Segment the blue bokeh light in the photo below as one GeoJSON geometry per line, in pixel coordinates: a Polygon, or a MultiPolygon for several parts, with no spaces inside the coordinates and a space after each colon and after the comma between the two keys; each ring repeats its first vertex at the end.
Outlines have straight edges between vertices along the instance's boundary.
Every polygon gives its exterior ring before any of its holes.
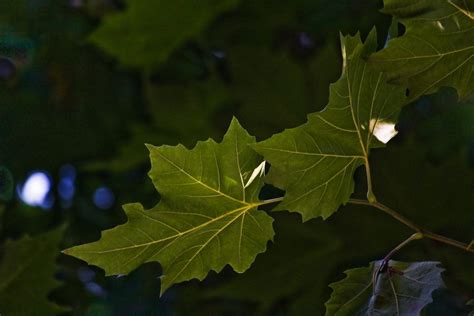
{"type": "Polygon", "coordinates": [[[59,172],[60,179],[58,185],[58,193],[64,205],[70,205],[75,193],[75,189],[76,169],[71,165],[67,164],[62,166],[59,172]]]}
{"type": "Polygon", "coordinates": [[[96,189],[93,195],[93,201],[96,206],[101,209],[110,209],[113,205],[115,201],[115,197],[113,193],[110,188],[104,186],[97,189],[96,189]]]}
{"type": "Polygon", "coordinates": [[[75,191],[75,189],[74,182],[68,179],[61,178],[59,182],[58,187],[58,192],[60,197],[65,200],[70,200],[74,197],[75,191]]]}
{"type": "Polygon", "coordinates": [[[87,291],[95,296],[100,297],[105,297],[107,293],[106,292],[102,286],[97,283],[93,282],[88,282],[84,285],[87,291]]]}
{"type": "Polygon", "coordinates": [[[93,281],[95,278],[96,274],[93,270],[88,267],[80,267],[77,272],[78,277],[81,282],[86,283],[93,281]]]}

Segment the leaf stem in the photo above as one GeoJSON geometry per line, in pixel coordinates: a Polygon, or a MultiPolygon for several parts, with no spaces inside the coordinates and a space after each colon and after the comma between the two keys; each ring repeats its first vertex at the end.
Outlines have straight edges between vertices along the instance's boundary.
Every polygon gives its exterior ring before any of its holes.
{"type": "Polygon", "coordinates": [[[284,198],[285,197],[279,197],[270,199],[266,200],[262,200],[259,204],[258,202],[259,205],[263,205],[275,203],[281,202],[284,198]]]}
{"type": "Polygon", "coordinates": [[[423,233],[424,237],[443,243],[453,246],[466,251],[469,252],[474,253],[474,249],[467,244],[458,241],[429,231],[424,231],[423,233]]]}
{"type": "Polygon", "coordinates": [[[411,235],[411,236],[402,242],[393,249],[385,256],[383,260],[386,261],[390,260],[393,255],[408,244],[409,243],[414,240],[418,240],[423,238],[424,236],[422,233],[418,232],[411,235]]]}
{"type": "MultiPolygon", "coordinates": [[[[376,201],[371,202],[367,200],[357,199],[350,199],[348,203],[374,207],[389,215],[413,230],[417,232],[411,236],[391,251],[386,257],[388,259],[396,252],[413,240],[424,238],[426,238],[440,242],[463,250],[474,254],[474,249],[473,245],[474,241],[469,244],[464,243],[438,234],[434,233],[419,226],[396,211],[385,205],[375,200],[376,201]]],[[[277,203],[281,202],[285,197],[278,197],[261,201],[258,205],[263,205],[277,203]]]]}
{"type": "Polygon", "coordinates": [[[373,202],[369,202],[368,200],[354,199],[350,199],[348,203],[354,204],[370,206],[374,207],[384,212],[397,220],[413,230],[421,234],[423,238],[427,238],[458,248],[471,253],[474,253],[474,248],[467,244],[444,236],[434,233],[421,227],[408,219],[396,211],[381,203],[377,201],[373,202]]]}
{"type": "Polygon", "coordinates": [[[374,192],[373,194],[372,184],[371,173],[370,164],[366,155],[365,158],[365,166],[367,182],[367,200],[371,203],[376,203],[376,198],[374,192]]]}

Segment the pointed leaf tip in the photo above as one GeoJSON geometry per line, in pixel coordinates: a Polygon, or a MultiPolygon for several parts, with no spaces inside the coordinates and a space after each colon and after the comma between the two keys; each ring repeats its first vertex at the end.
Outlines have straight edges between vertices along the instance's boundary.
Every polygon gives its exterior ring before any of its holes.
{"type": "Polygon", "coordinates": [[[217,143],[212,140],[200,142],[191,150],[181,145],[156,147],[149,145],[152,166],[149,175],[162,198],[158,205],[146,211],[140,203],[125,204],[124,208],[128,221],[124,224],[103,232],[99,241],[71,248],[70,254],[104,269],[107,275],[126,274],[133,270],[143,263],[156,261],[163,267],[162,292],[174,284],[192,279],[203,280],[210,270],[218,272],[228,263],[236,272],[242,272],[249,268],[257,255],[265,251],[269,240],[273,238],[273,219],[264,212],[256,209],[260,204],[258,194],[263,184],[261,178],[256,178],[246,186],[246,180],[262,161],[261,157],[248,146],[256,141],[234,118],[221,143],[217,143]]]}
{"type": "MultiPolygon", "coordinates": [[[[354,190],[353,176],[356,169],[366,163],[371,149],[384,146],[374,135],[374,129],[379,121],[396,122],[399,112],[406,101],[405,88],[387,83],[385,75],[368,64],[361,56],[365,49],[369,50],[375,47],[375,42],[368,44],[367,48],[360,41],[360,35],[346,37],[343,43],[343,51],[346,55],[341,77],[338,81],[330,86],[330,96],[329,103],[323,111],[310,114],[307,123],[295,128],[288,129],[252,147],[272,165],[265,181],[285,191],[285,198],[275,209],[301,213],[304,221],[317,217],[327,218],[335,212],[341,204],[346,203],[354,190]]],[[[376,34],[374,29],[369,36],[369,41],[376,41],[376,34]]]]}

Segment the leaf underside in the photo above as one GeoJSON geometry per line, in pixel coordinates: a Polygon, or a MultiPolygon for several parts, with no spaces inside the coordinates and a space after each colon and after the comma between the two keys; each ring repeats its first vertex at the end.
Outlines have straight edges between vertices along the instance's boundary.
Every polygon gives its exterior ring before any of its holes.
{"type": "Polygon", "coordinates": [[[128,218],[128,223],[103,232],[102,237],[99,241],[67,249],[65,253],[72,255],[104,269],[107,275],[126,274],[133,270],[143,263],[155,261],[159,262],[164,270],[161,279],[162,293],[173,284],[195,278],[202,280],[211,269],[218,272],[228,263],[236,272],[243,272],[250,267],[257,254],[265,251],[267,242],[273,238],[274,232],[272,226],[273,219],[264,212],[256,209],[264,202],[259,202],[258,194],[264,182],[258,177],[251,183],[247,183],[254,169],[262,162],[260,157],[247,145],[255,143],[255,138],[249,135],[234,118],[222,142],[218,144],[211,140],[199,142],[194,149],[190,150],[181,145],[156,147],[149,145],[152,168],[149,174],[161,196],[160,204],[149,210],[144,210],[141,204],[130,204],[123,206],[128,218]]]}
{"type": "Polygon", "coordinates": [[[287,130],[253,146],[272,165],[267,181],[271,184],[286,191],[284,201],[278,206],[278,210],[287,210],[301,213],[304,221],[319,216],[326,218],[335,212],[340,205],[347,202],[354,189],[353,173],[357,167],[368,162],[370,148],[383,146],[374,136],[374,129],[382,123],[394,125],[405,99],[404,88],[386,83],[386,76],[375,69],[364,60],[376,47],[376,33],[372,31],[363,45],[359,35],[343,37],[341,41],[344,66],[340,79],[330,86],[330,97],[328,106],[321,112],[310,114],[306,124],[287,130]]]}
{"type": "Polygon", "coordinates": [[[377,274],[383,261],[371,262],[370,267],[358,268],[345,271],[346,278],[329,286],[334,290],[326,305],[326,316],[363,315],[394,315],[401,316],[418,315],[426,305],[432,302],[432,292],[444,286],[441,275],[444,270],[438,266],[440,262],[417,262],[409,263],[394,261],[390,261],[387,268],[377,274]]]}
{"type": "Polygon", "coordinates": [[[405,85],[410,91],[410,99],[413,100],[425,94],[435,93],[440,87],[450,86],[455,88],[462,99],[474,92],[474,0],[385,0],[383,12],[391,15],[406,26],[405,34],[388,42],[388,47],[377,53],[370,58],[371,63],[380,69],[387,72],[390,80],[405,85]]]}

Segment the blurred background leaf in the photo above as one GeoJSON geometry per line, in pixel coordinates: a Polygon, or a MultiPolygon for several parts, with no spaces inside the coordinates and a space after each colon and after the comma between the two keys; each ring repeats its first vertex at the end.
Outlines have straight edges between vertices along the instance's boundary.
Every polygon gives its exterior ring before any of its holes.
{"type": "MultiPolygon", "coordinates": [[[[125,218],[120,205],[139,199],[149,208],[158,201],[152,184],[146,175],[150,167],[144,142],[156,145],[182,143],[189,146],[210,136],[220,140],[233,114],[253,134],[262,139],[282,130],[303,123],[307,113],[322,109],[327,102],[329,84],[339,77],[341,65],[338,40],[339,32],[353,34],[360,30],[363,36],[376,24],[381,44],[392,20],[378,12],[383,2],[370,0],[210,1],[196,10],[183,1],[61,0],[0,0],[0,164],[10,171],[16,183],[8,186],[15,198],[1,203],[5,213],[0,219],[0,240],[17,239],[27,233],[35,235],[52,229],[61,223],[69,223],[61,248],[99,239],[101,230],[123,223],[125,218]]],[[[223,274],[213,274],[202,283],[192,282],[177,286],[158,300],[160,265],[145,265],[127,276],[106,279],[102,271],[59,253],[59,268],[47,264],[63,284],[49,296],[51,301],[72,309],[64,315],[321,315],[330,293],[329,283],[342,279],[344,270],[379,259],[412,232],[377,211],[361,206],[342,207],[329,221],[313,220],[302,225],[298,216],[273,212],[277,234],[267,253],[258,256],[254,266],[245,274],[236,274],[227,269],[223,274]]],[[[435,95],[423,98],[405,109],[398,127],[399,135],[384,149],[374,151],[371,159],[377,196],[407,216],[439,232],[467,242],[473,239],[474,203],[472,192],[474,183],[473,100],[457,103],[453,89],[443,89],[435,95]]],[[[463,253],[429,241],[418,241],[405,249],[394,259],[406,261],[424,260],[441,261],[447,270],[444,276],[451,294],[441,293],[427,311],[428,315],[468,314],[465,301],[474,297],[473,258],[463,253]]],[[[262,197],[278,195],[273,188],[267,188],[262,197]]],[[[364,183],[365,176],[360,169],[356,176],[357,183],[364,183]]],[[[356,193],[365,197],[364,187],[356,193]]]]}

